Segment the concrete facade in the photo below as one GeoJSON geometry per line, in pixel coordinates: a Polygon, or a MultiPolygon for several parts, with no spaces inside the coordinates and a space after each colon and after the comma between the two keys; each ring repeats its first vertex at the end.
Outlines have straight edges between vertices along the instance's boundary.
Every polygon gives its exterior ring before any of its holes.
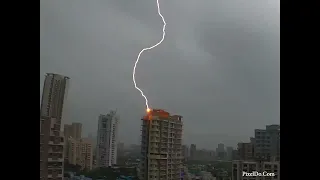
{"type": "Polygon", "coordinates": [[[63,180],[64,142],[64,136],[61,130],[61,123],[63,115],[63,107],[67,95],[68,85],[69,78],[61,75],[56,74],[48,73],[45,79],[42,95],[40,111],[40,180],[53,180],[51,179],[59,180],[63,180]]]}
{"type": "Polygon", "coordinates": [[[71,137],[68,140],[68,147],[67,152],[68,150],[68,155],[69,159],[68,160],[69,164],[78,165],[80,165],[82,170],[86,169],[87,170],[91,170],[93,167],[93,149],[92,142],[89,140],[85,138],[81,139],[75,139],[71,137]]]}
{"type": "Polygon", "coordinates": [[[98,124],[97,141],[96,154],[97,166],[100,167],[110,167],[117,164],[117,149],[118,141],[117,143],[118,133],[118,128],[119,118],[116,113],[115,111],[112,111],[106,115],[100,115],[99,117],[98,124]]]}
{"type": "Polygon", "coordinates": [[[154,109],[149,112],[142,118],[141,141],[141,152],[142,156],[140,170],[140,180],[180,180],[183,169],[182,140],[182,128],[183,124],[181,116],[175,115],[171,116],[168,112],[158,109],[154,109]]]}

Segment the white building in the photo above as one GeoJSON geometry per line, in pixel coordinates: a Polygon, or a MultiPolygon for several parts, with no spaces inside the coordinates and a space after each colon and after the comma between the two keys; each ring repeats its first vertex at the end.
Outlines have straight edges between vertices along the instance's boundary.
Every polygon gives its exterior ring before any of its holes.
{"type": "Polygon", "coordinates": [[[117,116],[115,111],[109,111],[111,112],[106,115],[100,115],[99,118],[98,122],[97,141],[96,156],[97,162],[97,166],[100,167],[108,167],[116,164],[117,162],[117,143],[118,129],[119,117],[117,116]]]}

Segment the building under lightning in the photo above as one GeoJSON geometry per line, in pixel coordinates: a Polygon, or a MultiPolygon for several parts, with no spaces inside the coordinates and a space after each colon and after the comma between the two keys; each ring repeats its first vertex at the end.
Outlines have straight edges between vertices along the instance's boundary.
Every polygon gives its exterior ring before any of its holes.
{"type": "Polygon", "coordinates": [[[182,126],[183,128],[182,116],[176,115],[171,115],[167,112],[163,110],[157,109],[151,109],[147,111],[147,114],[142,118],[141,141],[141,154],[142,154],[140,170],[140,180],[147,180],[151,179],[156,180],[176,180],[181,179],[181,173],[183,169],[183,165],[182,144],[182,126]]]}

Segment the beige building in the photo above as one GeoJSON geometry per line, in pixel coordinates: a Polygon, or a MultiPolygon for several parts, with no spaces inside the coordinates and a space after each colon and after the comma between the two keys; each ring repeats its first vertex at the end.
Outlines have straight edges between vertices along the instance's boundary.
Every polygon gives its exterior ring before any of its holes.
{"type": "Polygon", "coordinates": [[[171,116],[168,112],[162,110],[154,109],[149,112],[142,119],[142,131],[141,148],[141,152],[143,156],[141,160],[140,169],[140,180],[178,180],[181,178],[180,175],[183,169],[182,158],[183,160],[182,151],[182,116],[174,115],[171,116]]]}
{"type": "Polygon", "coordinates": [[[72,138],[76,140],[80,140],[81,138],[82,128],[82,124],[80,123],[73,123],[71,124],[65,124],[64,127],[64,136],[66,141],[65,142],[65,147],[66,147],[64,151],[64,158],[67,162],[69,161],[68,146],[69,146],[68,141],[69,138],[72,138]]]}
{"type": "Polygon", "coordinates": [[[64,134],[66,139],[69,139],[67,138],[71,137],[75,139],[80,139],[83,137],[81,136],[82,130],[82,124],[80,123],[72,123],[71,125],[67,124],[64,125],[64,134]]]}
{"type": "Polygon", "coordinates": [[[68,148],[67,150],[69,159],[68,159],[70,164],[76,165],[80,165],[81,167],[81,169],[91,170],[93,166],[93,148],[92,143],[90,140],[85,138],[78,140],[71,137],[68,140],[68,148]]]}
{"type": "Polygon", "coordinates": [[[278,161],[269,162],[259,161],[247,161],[237,160],[232,162],[232,180],[280,180],[280,162],[278,161]],[[247,173],[252,173],[250,174],[247,173]]]}
{"type": "Polygon", "coordinates": [[[46,76],[43,89],[41,102],[40,117],[40,180],[63,180],[63,167],[64,137],[61,131],[61,125],[63,110],[63,105],[65,101],[66,96],[68,87],[68,77],[63,76],[56,74],[49,74],[49,72],[46,76]]]}

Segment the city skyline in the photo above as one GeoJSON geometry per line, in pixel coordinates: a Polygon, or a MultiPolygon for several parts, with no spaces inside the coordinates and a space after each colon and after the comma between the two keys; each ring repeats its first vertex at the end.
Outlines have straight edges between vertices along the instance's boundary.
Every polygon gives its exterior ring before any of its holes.
{"type": "MultiPolygon", "coordinates": [[[[137,81],[147,94],[152,108],[162,108],[176,114],[184,114],[184,144],[196,143],[199,148],[215,148],[220,143],[235,147],[238,142],[247,140],[254,135],[252,129],[262,128],[266,125],[280,124],[280,112],[279,37],[279,17],[276,1],[256,1],[250,0],[242,4],[217,1],[200,0],[195,3],[189,0],[162,3],[163,13],[168,22],[168,38],[161,46],[142,57],[137,72],[137,81]]],[[[45,73],[53,72],[71,77],[68,101],[64,107],[66,115],[64,123],[78,122],[83,124],[83,134],[94,133],[97,126],[96,116],[117,108],[121,118],[119,140],[127,144],[131,142],[139,145],[139,124],[136,120],[145,112],[143,99],[134,88],[131,79],[132,67],[138,51],[157,41],[161,35],[161,20],[154,11],[155,2],[138,0],[134,3],[121,0],[104,2],[92,2],[89,7],[84,0],[77,1],[75,10],[70,6],[71,1],[52,1],[42,0],[41,4],[40,47],[40,97],[45,73]]]]}

